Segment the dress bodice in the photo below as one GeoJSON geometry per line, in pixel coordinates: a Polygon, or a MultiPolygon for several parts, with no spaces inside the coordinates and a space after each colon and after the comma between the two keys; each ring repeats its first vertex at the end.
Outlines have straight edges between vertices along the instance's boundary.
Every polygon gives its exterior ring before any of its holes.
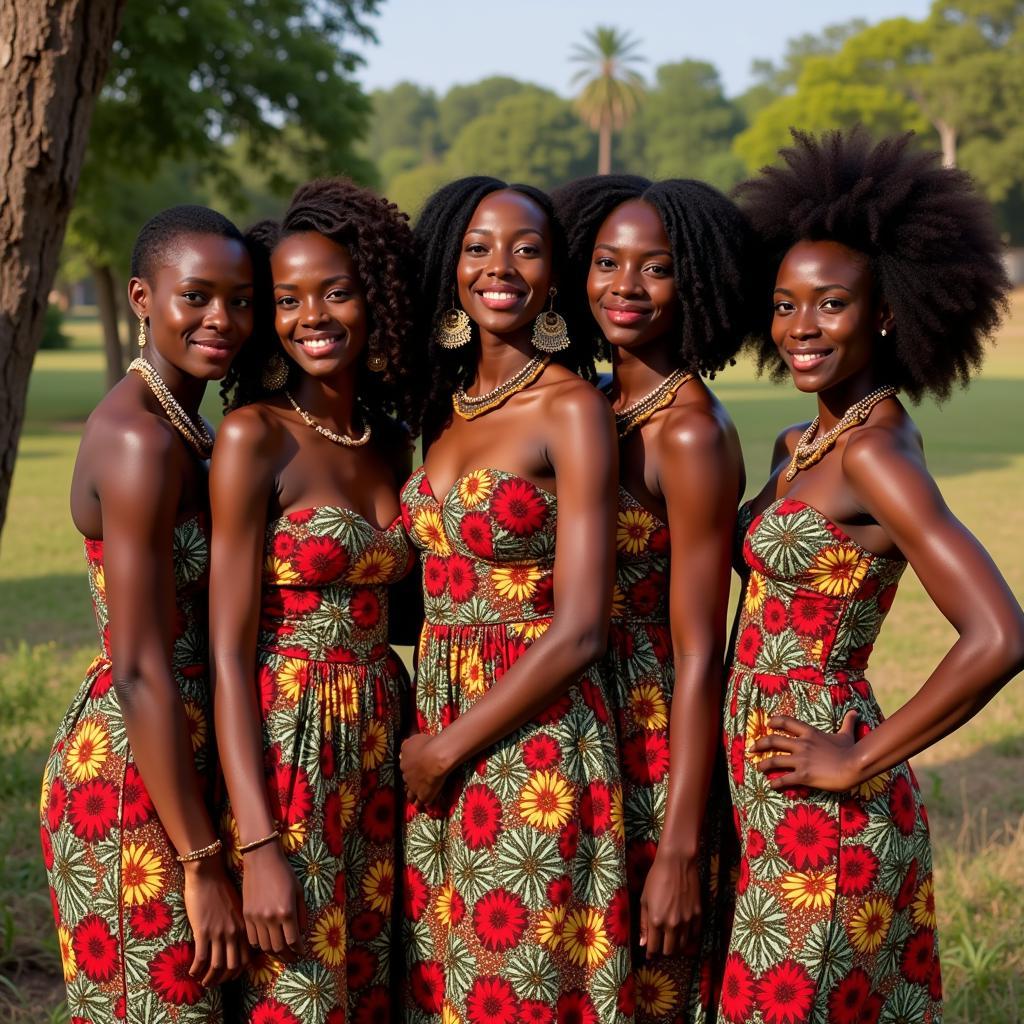
{"type": "Polygon", "coordinates": [[[628,491],[621,487],[618,491],[618,505],[616,531],[616,576],[611,619],[629,622],[667,622],[669,597],[670,540],[668,526],[641,505],[628,491]]]}
{"type": "Polygon", "coordinates": [[[413,544],[422,552],[425,614],[428,622],[466,624],[531,621],[550,617],[553,611],[553,573],[556,533],[556,497],[516,474],[484,467],[458,477],[444,496],[437,498],[422,467],[409,479],[402,491],[402,518],[413,544]]]}
{"type": "Polygon", "coordinates": [[[751,520],[750,514],[740,514],[741,527],[745,526],[741,553],[749,575],[740,612],[736,650],[737,665],[762,674],[791,675],[795,672],[813,682],[849,681],[863,677],[871,651],[907,563],[867,551],[813,507],[795,499],[781,498],[751,520]]]}
{"type": "MultiPolygon", "coordinates": [[[[205,672],[208,660],[208,605],[207,596],[209,565],[209,524],[206,516],[199,514],[186,519],[174,527],[172,540],[176,615],[173,634],[172,667],[179,671],[200,666],[205,672]]],[[[84,543],[88,567],[88,577],[94,612],[104,657],[109,659],[111,655],[109,616],[104,563],[104,541],[87,539],[84,543]]]]}
{"type": "Polygon", "coordinates": [[[269,523],[266,532],[259,647],[304,658],[338,662],[362,662],[383,656],[387,649],[387,586],[400,580],[409,570],[412,553],[400,519],[380,530],[352,510],[331,505],[298,510],[269,523]]]}

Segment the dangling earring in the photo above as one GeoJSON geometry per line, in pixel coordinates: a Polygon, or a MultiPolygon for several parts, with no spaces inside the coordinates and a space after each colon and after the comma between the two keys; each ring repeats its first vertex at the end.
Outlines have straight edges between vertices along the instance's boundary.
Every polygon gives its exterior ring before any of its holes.
{"type": "Polygon", "coordinates": [[[367,368],[372,372],[381,373],[387,368],[387,359],[380,351],[370,350],[366,360],[367,368]]]}
{"type": "Polygon", "coordinates": [[[280,352],[275,352],[267,361],[261,373],[261,384],[268,391],[278,391],[287,383],[289,372],[288,366],[280,352]]]}
{"type": "Polygon", "coordinates": [[[444,313],[435,331],[435,337],[439,346],[448,350],[457,349],[469,343],[472,336],[470,319],[467,313],[455,304],[455,297],[453,291],[451,308],[444,313]]]}
{"type": "Polygon", "coordinates": [[[139,315],[138,322],[138,345],[140,349],[144,348],[147,343],[147,337],[145,327],[145,318],[139,315]]]}
{"type": "Polygon", "coordinates": [[[884,327],[880,330],[880,334],[882,337],[886,337],[888,332],[884,327]]]}
{"type": "Polygon", "coordinates": [[[549,291],[549,309],[538,316],[534,322],[531,340],[534,347],[539,351],[546,353],[554,353],[566,349],[570,344],[566,321],[562,316],[553,310],[553,301],[557,291],[553,286],[549,291]]]}

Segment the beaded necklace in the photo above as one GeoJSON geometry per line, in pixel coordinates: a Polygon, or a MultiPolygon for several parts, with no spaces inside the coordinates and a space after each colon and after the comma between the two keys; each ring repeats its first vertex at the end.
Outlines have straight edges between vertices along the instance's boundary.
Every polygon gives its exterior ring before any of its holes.
{"type": "Polygon", "coordinates": [[[453,410],[463,419],[471,420],[496,408],[505,402],[511,396],[525,389],[539,377],[550,361],[550,355],[536,355],[529,360],[517,373],[494,389],[478,396],[469,396],[461,386],[452,395],[453,410]]]}
{"type": "Polygon", "coordinates": [[[671,403],[679,389],[694,376],[692,372],[675,369],[649,393],[619,412],[615,413],[615,422],[619,438],[623,439],[630,433],[645,423],[658,411],[671,403]]]}
{"type": "Polygon", "coordinates": [[[172,425],[201,459],[208,460],[212,453],[214,438],[200,417],[198,424],[191,418],[174,396],[153,365],[139,356],[128,365],[128,372],[135,372],[143,379],[163,409],[172,425]]]}
{"type": "Polygon", "coordinates": [[[306,425],[334,443],[348,447],[358,447],[364,445],[370,440],[372,432],[368,422],[361,436],[354,438],[336,432],[314,420],[312,416],[298,404],[289,391],[285,390],[285,395],[292,407],[306,425]]]}

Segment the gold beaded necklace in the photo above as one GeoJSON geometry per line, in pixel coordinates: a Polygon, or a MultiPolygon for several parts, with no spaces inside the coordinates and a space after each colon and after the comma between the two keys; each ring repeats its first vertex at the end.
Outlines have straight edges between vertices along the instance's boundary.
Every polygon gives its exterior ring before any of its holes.
{"type": "Polygon", "coordinates": [[[372,432],[368,422],[361,436],[354,438],[336,432],[314,420],[312,416],[297,403],[289,391],[285,390],[285,395],[293,408],[306,425],[334,443],[347,447],[358,447],[364,445],[370,440],[372,432]]]}
{"type": "Polygon", "coordinates": [[[640,399],[614,415],[619,438],[623,439],[630,433],[645,423],[658,411],[671,403],[679,389],[694,377],[693,373],[679,369],[675,369],[651,391],[640,399]]]}
{"type": "Polygon", "coordinates": [[[550,355],[536,355],[529,360],[517,373],[494,389],[478,396],[469,396],[461,386],[452,395],[453,410],[463,419],[470,420],[482,415],[498,407],[513,395],[525,389],[539,377],[550,361],[550,355]]]}
{"type": "Polygon", "coordinates": [[[897,394],[896,387],[885,385],[873,391],[863,398],[851,405],[835,425],[819,437],[814,439],[819,423],[820,417],[816,417],[801,436],[795,447],[791,461],[785,475],[786,481],[791,481],[799,471],[807,469],[819,462],[834,446],[840,435],[849,429],[864,422],[876,404],[897,394]]]}
{"type": "Polygon", "coordinates": [[[143,379],[163,409],[169,421],[188,444],[202,460],[208,460],[212,453],[214,438],[200,417],[198,424],[189,416],[170,390],[154,366],[145,359],[137,357],[128,365],[128,372],[135,372],[143,379]]]}

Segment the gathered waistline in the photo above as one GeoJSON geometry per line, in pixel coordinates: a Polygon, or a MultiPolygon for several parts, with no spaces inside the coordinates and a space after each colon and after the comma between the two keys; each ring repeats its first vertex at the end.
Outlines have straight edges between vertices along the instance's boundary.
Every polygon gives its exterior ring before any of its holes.
{"type": "Polygon", "coordinates": [[[768,671],[757,666],[751,667],[734,661],[730,667],[730,674],[744,674],[752,676],[765,676],[782,677],[792,682],[803,682],[812,685],[826,686],[851,684],[867,680],[866,669],[852,669],[824,670],[815,665],[788,666],[784,671],[768,671]]]}

